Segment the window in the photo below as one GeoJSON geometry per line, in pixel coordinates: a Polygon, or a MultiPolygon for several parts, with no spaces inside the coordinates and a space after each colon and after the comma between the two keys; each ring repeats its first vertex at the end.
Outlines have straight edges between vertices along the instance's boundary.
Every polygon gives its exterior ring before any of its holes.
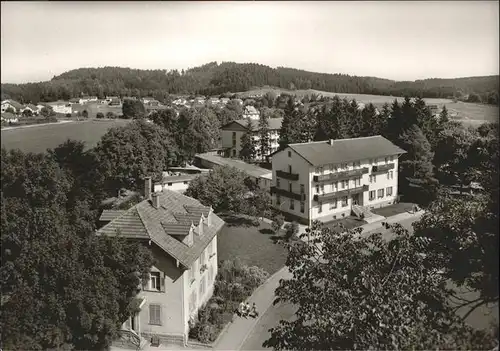
{"type": "Polygon", "coordinates": [[[277,178],[276,185],[277,188],[280,188],[280,178],[277,178]]]}
{"type": "Polygon", "coordinates": [[[200,282],[199,289],[199,297],[202,298],[205,293],[205,277],[203,277],[200,282]]]}
{"type": "Polygon", "coordinates": [[[355,178],[355,186],[360,186],[361,184],[361,178],[357,178],[356,180],[355,178]]]}
{"type": "Polygon", "coordinates": [[[324,186],[325,185],[321,184],[321,192],[324,193],[324,186]]]}
{"type": "Polygon", "coordinates": [[[342,207],[344,207],[348,206],[348,198],[349,197],[345,196],[343,197],[342,198],[342,207]]]}
{"type": "Polygon", "coordinates": [[[345,181],[341,181],[342,185],[342,189],[349,188],[349,180],[343,180],[345,181]]]}
{"type": "Polygon", "coordinates": [[[288,151],[288,157],[291,157],[292,155],[291,151],[288,151]]]}
{"type": "Polygon", "coordinates": [[[387,179],[390,179],[390,175],[388,171],[386,174],[387,179]]]}
{"type": "Polygon", "coordinates": [[[392,185],[391,187],[387,187],[386,190],[386,195],[388,196],[392,196],[392,185]]]}
{"type": "Polygon", "coordinates": [[[345,188],[345,184],[344,181],[341,181],[340,184],[340,188],[343,189],[345,188]]]}
{"type": "Polygon", "coordinates": [[[377,194],[378,196],[378,198],[383,198],[384,196],[384,189],[379,189],[377,194]]]}
{"type": "Polygon", "coordinates": [[[172,182],[170,182],[166,185],[171,186],[172,186],[172,182]]]}
{"type": "Polygon", "coordinates": [[[370,175],[370,183],[376,183],[376,175],[370,175]]]}
{"type": "Polygon", "coordinates": [[[288,173],[292,173],[292,166],[290,165],[288,165],[288,173]]]}
{"type": "Polygon", "coordinates": [[[300,203],[300,212],[303,213],[305,212],[305,203],[306,202],[302,201],[300,203]]]}
{"type": "Polygon", "coordinates": [[[150,275],[150,288],[153,290],[159,291],[161,290],[160,279],[161,279],[160,272],[151,272],[150,275]]]}
{"type": "Polygon", "coordinates": [[[235,139],[236,139],[236,132],[233,132],[232,134],[232,138],[235,139]]]}
{"type": "Polygon", "coordinates": [[[369,193],[369,200],[371,201],[375,199],[375,190],[371,191],[369,193]]]}
{"type": "Polygon", "coordinates": [[[210,265],[209,272],[209,282],[212,282],[214,278],[214,269],[212,265],[210,265]]]}
{"type": "Polygon", "coordinates": [[[335,191],[337,191],[337,182],[333,182],[335,183],[331,183],[331,188],[332,192],[335,191]]]}
{"type": "Polygon", "coordinates": [[[289,184],[289,192],[292,192],[292,183],[289,182],[288,186],[289,184]]]}
{"type": "Polygon", "coordinates": [[[330,204],[330,210],[338,208],[337,207],[337,199],[333,199],[333,200],[330,204]]]}
{"type": "Polygon", "coordinates": [[[149,313],[150,319],[149,324],[154,325],[161,325],[161,305],[157,304],[150,304],[149,307],[149,313]]]}
{"type": "MultiPolygon", "coordinates": [[[[233,139],[232,142],[232,146],[235,147],[236,145],[236,139],[233,139]]],[[[235,155],[235,150],[233,150],[233,155],[235,155]]]]}
{"type": "Polygon", "coordinates": [[[318,204],[318,213],[322,213],[322,204],[320,201],[318,204]]]}
{"type": "Polygon", "coordinates": [[[281,201],[279,193],[278,195],[277,193],[276,198],[277,205],[281,205],[281,201]]]}
{"type": "Polygon", "coordinates": [[[197,299],[196,290],[193,290],[191,294],[190,293],[189,302],[189,311],[193,313],[196,308],[196,301],[197,299]]]}
{"type": "Polygon", "coordinates": [[[389,171],[390,180],[391,179],[393,179],[393,171],[389,171]]]}
{"type": "Polygon", "coordinates": [[[389,160],[388,157],[385,157],[385,163],[387,164],[389,160]]]}
{"type": "Polygon", "coordinates": [[[305,193],[305,189],[304,184],[300,184],[300,193],[303,194],[305,193]]]}
{"type": "Polygon", "coordinates": [[[319,193],[319,184],[317,184],[316,187],[316,193],[320,194],[319,193]]]}
{"type": "Polygon", "coordinates": [[[289,206],[290,210],[294,210],[294,204],[295,200],[294,199],[290,199],[290,208],[289,206]]]}

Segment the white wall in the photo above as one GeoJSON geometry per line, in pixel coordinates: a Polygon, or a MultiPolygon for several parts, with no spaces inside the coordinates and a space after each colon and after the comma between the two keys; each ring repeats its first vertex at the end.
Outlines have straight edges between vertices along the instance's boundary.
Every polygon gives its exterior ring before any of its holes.
{"type": "Polygon", "coordinates": [[[291,181],[286,179],[280,178],[280,189],[289,190],[289,184],[292,184],[292,192],[300,195],[300,185],[304,184],[304,191],[306,195],[306,200],[304,206],[304,212],[300,212],[300,201],[291,199],[281,195],[281,206],[277,205],[277,197],[274,193],[272,197],[273,207],[294,215],[307,219],[309,218],[310,200],[310,188],[311,180],[309,168],[309,163],[288,147],[272,156],[272,167],[273,175],[272,186],[277,186],[277,180],[276,171],[280,170],[283,171],[288,172],[288,166],[292,166],[292,173],[299,174],[299,179],[296,181],[291,181]],[[290,201],[294,200],[294,209],[290,210],[290,201]],[[291,153],[291,157],[289,157],[289,150],[291,153]]]}
{"type": "Polygon", "coordinates": [[[154,187],[154,191],[156,192],[160,192],[164,190],[170,190],[180,192],[182,193],[187,190],[187,189],[189,185],[189,180],[188,182],[187,180],[185,185],[183,180],[182,182],[173,182],[169,183],[155,184],[154,187]]]}

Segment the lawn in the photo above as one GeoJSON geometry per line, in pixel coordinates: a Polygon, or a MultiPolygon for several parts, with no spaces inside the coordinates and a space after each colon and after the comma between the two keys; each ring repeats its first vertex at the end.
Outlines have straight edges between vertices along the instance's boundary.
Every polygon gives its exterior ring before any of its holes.
{"type": "Polygon", "coordinates": [[[1,131],[1,146],[10,149],[18,148],[26,152],[42,152],[49,148],[54,148],[69,139],[84,141],[87,149],[94,147],[109,128],[113,127],[126,125],[131,120],[123,120],[117,119],[115,120],[90,120],[48,125],[14,129],[1,131]]]}
{"type": "Polygon", "coordinates": [[[219,260],[233,260],[237,257],[244,264],[250,266],[257,266],[265,270],[270,274],[275,273],[285,265],[287,254],[287,250],[281,245],[274,242],[275,235],[268,223],[261,222],[256,226],[249,221],[242,217],[236,217],[221,216],[227,222],[218,235],[217,243],[219,260]]]}

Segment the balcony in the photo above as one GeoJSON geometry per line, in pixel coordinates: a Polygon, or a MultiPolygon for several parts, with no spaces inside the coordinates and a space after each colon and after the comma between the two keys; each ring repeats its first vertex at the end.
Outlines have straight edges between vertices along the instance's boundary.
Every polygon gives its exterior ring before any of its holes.
{"type": "Polygon", "coordinates": [[[368,191],[369,188],[368,185],[364,185],[359,187],[348,189],[322,194],[317,194],[313,196],[314,201],[321,202],[331,199],[346,196],[353,195],[364,192],[364,191],[368,191]]]}
{"type": "Polygon", "coordinates": [[[369,169],[366,167],[362,168],[352,170],[333,173],[327,174],[325,175],[313,176],[313,181],[318,182],[338,181],[343,180],[354,177],[358,177],[369,172],[369,169]]]}
{"type": "Polygon", "coordinates": [[[271,194],[275,193],[280,195],[286,197],[300,201],[305,201],[305,194],[298,194],[284,189],[280,189],[275,187],[271,187],[271,194]]]}
{"type": "Polygon", "coordinates": [[[295,181],[299,179],[299,175],[297,174],[287,172],[279,170],[278,171],[277,169],[276,174],[278,177],[290,180],[295,181]]]}
{"type": "Polygon", "coordinates": [[[394,169],[395,166],[394,163],[387,163],[389,164],[379,165],[372,166],[372,173],[378,173],[385,172],[389,170],[394,169]]]}

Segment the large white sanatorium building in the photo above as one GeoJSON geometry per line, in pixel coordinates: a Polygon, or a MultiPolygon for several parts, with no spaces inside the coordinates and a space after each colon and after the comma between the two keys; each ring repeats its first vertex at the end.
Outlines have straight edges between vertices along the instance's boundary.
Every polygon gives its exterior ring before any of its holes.
{"type": "Polygon", "coordinates": [[[324,141],[289,145],[285,148],[272,154],[272,184],[271,188],[273,207],[300,223],[307,224],[315,220],[327,222],[350,215],[353,205],[363,206],[369,209],[376,208],[392,204],[397,199],[398,181],[398,157],[406,152],[382,136],[324,141]]]}

